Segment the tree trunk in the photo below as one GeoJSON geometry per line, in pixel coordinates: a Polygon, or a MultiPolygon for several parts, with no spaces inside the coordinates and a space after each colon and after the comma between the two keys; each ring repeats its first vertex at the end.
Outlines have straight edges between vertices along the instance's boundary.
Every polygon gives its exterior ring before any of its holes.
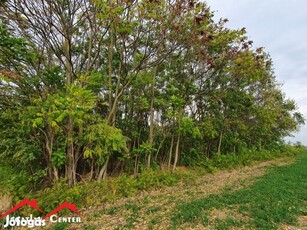
{"type": "MultiPolygon", "coordinates": [[[[155,67],[154,70],[151,87],[151,96],[150,113],[150,122],[149,139],[149,143],[151,147],[153,146],[154,138],[154,106],[155,88],[155,80],[157,73],[157,67],[155,67]]],[[[148,158],[147,166],[150,167],[151,163],[151,157],[152,153],[149,153],[148,158]]]]}
{"type": "Polygon", "coordinates": [[[147,160],[147,167],[150,167],[151,163],[151,154],[153,153],[148,153],[147,160]]]}
{"type": "Polygon", "coordinates": [[[93,178],[94,174],[94,159],[92,159],[91,165],[91,169],[89,179],[90,182],[93,178]]]}
{"type": "Polygon", "coordinates": [[[137,176],[138,175],[139,161],[139,157],[137,156],[135,157],[134,170],[134,176],[137,176]]]}
{"type": "Polygon", "coordinates": [[[217,152],[220,154],[221,153],[221,149],[223,134],[223,130],[222,130],[219,137],[219,140],[217,152]]]}
{"type": "Polygon", "coordinates": [[[74,186],[76,181],[76,174],[74,157],[74,153],[73,134],[73,121],[71,117],[69,117],[68,120],[68,124],[67,143],[67,159],[66,164],[67,174],[68,184],[70,188],[74,186]]]}
{"type": "Polygon", "coordinates": [[[110,30],[110,43],[108,57],[109,79],[109,116],[108,121],[109,119],[109,124],[112,124],[114,119],[113,112],[113,85],[112,81],[113,71],[113,58],[114,40],[114,31],[113,26],[110,30]]]}
{"type": "Polygon", "coordinates": [[[53,146],[55,133],[53,128],[51,126],[47,126],[46,131],[45,131],[41,129],[41,130],[45,136],[45,155],[46,163],[48,171],[48,177],[51,183],[58,180],[59,179],[57,167],[53,166],[52,162],[53,146]]]}
{"type": "Polygon", "coordinates": [[[54,165],[53,168],[53,177],[54,181],[58,181],[59,179],[58,170],[54,165]]]}
{"type": "MultiPolygon", "coordinates": [[[[73,132],[74,122],[71,116],[69,114],[67,125],[67,149],[66,170],[66,175],[68,180],[68,184],[70,188],[74,186],[76,181],[75,159],[74,158],[74,147],[73,132]]],[[[65,37],[64,44],[64,50],[63,48],[65,58],[66,78],[66,84],[68,88],[72,85],[73,81],[73,68],[71,58],[71,42],[72,32],[70,27],[69,27],[72,23],[70,18],[67,23],[66,25],[63,25],[65,37]]]]}
{"type": "Polygon", "coordinates": [[[175,156],[173,167],[173,171],[172,169],[173,173],[175,171],[179,156],[179,152],[180,140],[180,136],[181,138],[180,134],[179,132],[177,141],[176,145],[175,156]]]}
{"type": "Polygon", "coordinates": [[[52,184],[53,180],[52,165],[51,157],[52,153],[52,151],[50,148],[50,145],[49,140],[46,135],[46,139],[44,145],[45,145],[44,148],[44,155],[45,159],[48,172],[48,179],[52,184]]]}
{"type": "Polygon", "coordinates": [[[158,156],[161,149],[166,139],[166,134],[163,138],[163,139],[159,145],[159,146],[156,153],[155,157],[155,161],[157,161],[158,156]]]}
{"type": "Polygon", "coordinates": [[[174,139],[174,135],[172,135],[171,144],[169,153],[168,164],[168,169],[170,169],[171,165],[172,156],[173,148],[174,139]]]}
{"type": "Polygon", "coordinates": [[[100,182],[103,180],[101,179],[106,179],[107,171],[108,164],[109,160],[109,156],[108,156],[105,163],[104,164],[101,169],[98,176],[98,182],[100,182]]]}

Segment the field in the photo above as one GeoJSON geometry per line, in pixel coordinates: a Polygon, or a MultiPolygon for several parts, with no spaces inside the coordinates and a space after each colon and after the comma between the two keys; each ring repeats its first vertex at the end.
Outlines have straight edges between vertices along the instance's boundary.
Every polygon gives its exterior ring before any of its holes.
{"type": "MultiPolygon", "coordinates": [[[[214,173],[195,176],[184,180],[174,185],[140,191],[135,195],[111,201],[107,201],[101,204],[81,209],[83,216],[81,224],[66,224],[60,223],[51,225],[47,225],[47,229],[59,230],[66,229],[172,229],[219,229],[223,230],[232,229],[277,229],[282,230],[307,229],[307,152],[294,157],[283,157],[231,170],[224,170],[214,173]]],[[[5,210],[9,204],[9,196],[2,196],[0,200],[1,209],[5,210]]]]}
{"type": "Polygon", "coordinates": [[[229,171],[222,171],[215,174],[206,175],[195,180],[175,186],[143,193],[137,196],[124,199],[85,211],[85,220],[81,226],[70,226],[69,229],[224,229],[307,229],[307,154],[302,154],[295,159],[287,158],[264,162],[257,165],[229,171]]]}

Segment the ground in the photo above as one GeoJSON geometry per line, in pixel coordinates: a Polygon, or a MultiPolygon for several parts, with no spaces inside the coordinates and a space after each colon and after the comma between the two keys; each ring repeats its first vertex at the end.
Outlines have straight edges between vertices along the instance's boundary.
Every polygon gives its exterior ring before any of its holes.
{"type": "MultiPolygon", "coordinates": [[[[134,229],[138,230],[147,229],[241,229],[256,229],[251,225],[245,225],[229,228],[229,222],[234,221],[249,222],[250,216],[242,214],[236,206],[226,206],[211,209],[207,214],[208,223],[204,226],[199,219],[185,222],[178,225],[174,225],[174,214],[180,205],[212,195],[221,193],[238,191],[251,186],[262,176],[266,174],[271,167],[281,167],[289,164],[293,164],[294,159],[288,158],[281,158],[234,170],[227,170],[212,174],[208,174],[197,179],[184,183],[162,189],[149,191],[140,193],[136,196],[118,200],[112,203],[107,203],[100,206],[92,207],[80,211],[83,213],[82,224],[79,225],[75,224],[68,226],[68,229],[104,229],[108,230],[117,229],[134,229]]],[[[277,229],[284,230],[307,230],[307,216],[300,215],[296,225],[281,224],[277,229]]],[[[8,195],[0,196],[0,212],[8,209],[10,205],[10,199],[8,195]]],[[[53,229],[66,229],[64,225],[52,226],[53,229]]],[[[237,223],[231,223],[235,226],[237,223]]]]}
{"type": "MultiPolygon", "coordinates": [[[[177,204],[205,197],[211,194],[217,194],[226,190],[238,190],[251,185],[258,178],[266,173],[268,169],[274,166],[281,166],[292,163],[294,159],[286,158],[281,159],[264,162],[257,165],[251,166],[229,171],[222,171],[214,174],[206,175],[198,179],[187,184],[182,184],[158,190],[154,190],[149,192],[144,192],[134,197],[119,200],[114,203],[105,204],[101,206],[89,209],[84,211],[85,218],[83,222],[83,228],[86,229],[158,229],[172,229],[171,217],[177,204]]],[[[249,218],[235,211],[235,209],[213,209],[210,213],[209,219],[218,221],[225,220],[231,217],[235,219],[242,219],[249,218]]],[[[299,219],[300,226],[288,226],[284,225],[279,227],[281,229],[307,229],[307,222],[306,217],[302,216],[299,219]]],[[[215,229],[210,225],[206,227],[200,224],[186,224],[181,225],[179,229],[215,229]]],[[[70,229],[79,229],[81,226],[71,226],[70,229]]]]}
{"type": "Polygon", "coordinates": [[[11,204],[11,200],[9,196],[7,195],[9,194],[4,193],[6,194],[2,194],[2,196],[0,193],[0,214],[4,213],[6,211],[10,208],[11,204]]]}

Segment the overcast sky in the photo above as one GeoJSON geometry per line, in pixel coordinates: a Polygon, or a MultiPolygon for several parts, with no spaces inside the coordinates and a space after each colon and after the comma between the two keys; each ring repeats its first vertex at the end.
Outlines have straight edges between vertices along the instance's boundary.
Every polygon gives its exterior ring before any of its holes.
{"type": "MultiPolygon", "coordinates": [[[[306,0],[206,0],[211,9],[215,12],[215,19],[228,18],[227,27],[236,29],[246,27],[249,38],[254,41],[255,47],[265,47],[265,49],[271,56],[274,64],[275,74],[279,82],[284,84],[282,88],[288,98],[294,99],[299,107],[301,113],[307,118],[307,4],[306,0]]],[[[287,139],[293,142],[300,141],[307,146],[307,125],[304,125],[298,133],[294,133],[295,137],[287,139]]]]}

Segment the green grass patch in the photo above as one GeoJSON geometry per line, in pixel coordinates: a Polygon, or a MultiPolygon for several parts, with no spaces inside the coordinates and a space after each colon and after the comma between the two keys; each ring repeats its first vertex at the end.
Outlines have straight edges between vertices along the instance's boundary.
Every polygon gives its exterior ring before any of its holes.
{"type": "Polygon", "coordinates": [[[265,175],[257,180],[253,185],[248,188],[232,192],[227,190],[220,194],[216,194],[200,199],[185,203],[178,204],[173,213],[172,220],[174,227],[184,223],[201,223],[205,226],[214,224],[215,229],[229,229],[242,225],[258,229],[276,229],[282,224],[289,224],[293,225],[297,224],[297,215],[307,215],[306,205],[307,197],[307,153],[298,156],[296,162],[290,165],[281,167],[274,167],[265,175]],[[214,221],[209,213],[214,209],[222,210],[227,209],[240,214],[241,218],[240,222],[233,222],[234,218],[226,216],[225,220],[214,221]]]}
{"type": "Polygon", "coordinates": [[[51,228],[51,230],[63,230],[67,229],[69,224],[67,223],[58,223],[54,224],[51,228]]]}
{"type": "Polygon", "coordinates": [[[215,224],[217,230],[225,230],[230,228],[230,226],[233,227],[235,227],[235,229],[241,227],[243,222],[239,220],[237,220],[234,218],[227,218],[224,220],[219,220],[216,224],[216,226],[215,224]]]}

